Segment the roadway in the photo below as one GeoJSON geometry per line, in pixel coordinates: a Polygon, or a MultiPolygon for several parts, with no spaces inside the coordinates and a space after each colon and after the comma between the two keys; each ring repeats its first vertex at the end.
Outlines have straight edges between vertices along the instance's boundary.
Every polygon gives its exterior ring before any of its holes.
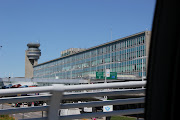
{"type": "MultiPolygon", "coordinates": [[[[11,114],[10,116],[14,117],[16,120],[23,119],[38,118],[43,117],[41,116],[45,117],[46,112],[44,111],[45,112],[39,111],[37,112],[33,112],[25,113],[11,114]]],[[[0,104],[0,109],[11,109],[15,108],[10,105],[12,104],[2,104],[4,105],[0,104]]]]}

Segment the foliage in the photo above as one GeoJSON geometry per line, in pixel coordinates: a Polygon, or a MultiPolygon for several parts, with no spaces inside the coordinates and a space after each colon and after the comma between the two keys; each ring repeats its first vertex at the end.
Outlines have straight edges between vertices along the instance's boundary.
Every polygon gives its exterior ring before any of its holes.
{"type": "Polygon", "coordinates": [[[9,116],[10,115],[0,115],[0,120],[16,120],[14,118],[9,116]]]}

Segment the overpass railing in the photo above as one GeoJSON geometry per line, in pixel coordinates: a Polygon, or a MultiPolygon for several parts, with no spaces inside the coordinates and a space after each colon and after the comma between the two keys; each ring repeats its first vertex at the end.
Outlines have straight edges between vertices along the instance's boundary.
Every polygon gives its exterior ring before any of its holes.
{"type": "Polygon", "coordinates": [[[141,114],[144,113],[144,108],[129,109],[123,110],[117,110],[109,112],[102,112],[88,113],[73,115],[59,116],[58,112],[60,108],[61,109],[77,108],[92,107],[98,107],[108,105],[120,105],[133,104],[144,103],[144,97],[121,99],[120,99],[101,101],[95,101],[83,103],[64,103],[60,102],[63,100],[72,99],[70,100],[77,99],[90,98],[94,97],[113,96],[117,96],[133,94],[144,94],[144,88],[141,86],[145,86],[146,82],[144,81],[138,81],[134,82],[127,82],[111,83],[95,84],[79,85],[75,85],[65,86],[61,84],[56,84],[52,86],[27,88],[2,89],[0,91],[0,96],[7,96],[5,97],[0,98],[0,104],[9,103],[25,102],[42,101],[49,101],[47,105],[45,106],[38,106],[22,108],[5,109],[1,109],[0,111],[0,115],[10,114],[23,113],[30,112],[43,111],[47,111],[47,117],[37,118],[33,118],[30,120],[61,120],[80,119],[84,118],[101,117],[107,116],[122,115],[141,114]],[[20,94],[44,93],[45,93],[49,92],[47,93],[50,93],[43,95],[25,96],[11,97],[7,97],[10,96],[20,94]],[[93,92],[93,90],[97,90],[99,89],[105,89],[108,91],[93,92]],[[83,93],[78,92],[68,93],[66,92],[79,91],[84,91],[84,90],[88,91],[83,93]],[[116,90],[112,90],[112,88],[114,89],[116,90]],[[111,89],[110,91],[107,89],[111,89]],[[126,89],[121,89],[124,88],[126,89]]]}

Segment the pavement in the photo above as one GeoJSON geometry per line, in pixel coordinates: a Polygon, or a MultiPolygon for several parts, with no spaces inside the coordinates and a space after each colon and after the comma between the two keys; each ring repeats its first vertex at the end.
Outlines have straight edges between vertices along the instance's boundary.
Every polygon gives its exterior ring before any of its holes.
{"type": "MultiPolygon", "coordinates": [[[[35,118],[39,118],[43,116],[44,118],[46,113],[45,111],[41,112],[43,111],[39,111],[37,112],[33,112],[25,113],[11,114],[10,116],[14,117],[16,120],[23,119],[35,118]]],[[[2,104],[4,105],[0,104],[0,109],[10,109],[15,108],[10,105],[12,104],[2,104]]]]}
{"type": "MultiPolygon", "coordinates": [[[[16,119],[14,120],[24,119],[37,118],[46,117],[46,112],[45,111],[41,112],[43,111],[39,111],[37,112],[33,112],[25,113],[11,114],[10,116],[14,117],[16,119]]],[[[0,109],[10,109],[15,108],[10,105],[12,104],[2,104],[4,105],[0,104],[0,109]]],[[[106,120],[104,118],[100,119],[94,118],[96,119],[90,119],[86,118],[88,119],[85,118],[83,119],[79,119],[82,120],[106,120]]]]}

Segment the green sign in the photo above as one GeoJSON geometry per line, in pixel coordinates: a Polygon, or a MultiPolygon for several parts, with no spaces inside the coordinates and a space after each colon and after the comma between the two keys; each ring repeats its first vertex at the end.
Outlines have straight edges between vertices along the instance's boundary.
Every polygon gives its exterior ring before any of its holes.
{"type": "Polygon", "coordinates": [[[107,77],[107,79],[117,79],[117,72],[110,72],[110,77],[107,77]]]}
{"type": "MultiPolygon", "coordinates": [[[[96,79],[105,79],[105,77],[105,73],[103,72],[96,72],[96,79]]],[[[107,77],[106,79],[117,79],[117,72],[110,72],[110,77],[107,77]]]]}
{"type": "Polygon", "coordinates": [[[105,79],[104,74],[104,72],[96,72],[96,79],[105,79]]]}

